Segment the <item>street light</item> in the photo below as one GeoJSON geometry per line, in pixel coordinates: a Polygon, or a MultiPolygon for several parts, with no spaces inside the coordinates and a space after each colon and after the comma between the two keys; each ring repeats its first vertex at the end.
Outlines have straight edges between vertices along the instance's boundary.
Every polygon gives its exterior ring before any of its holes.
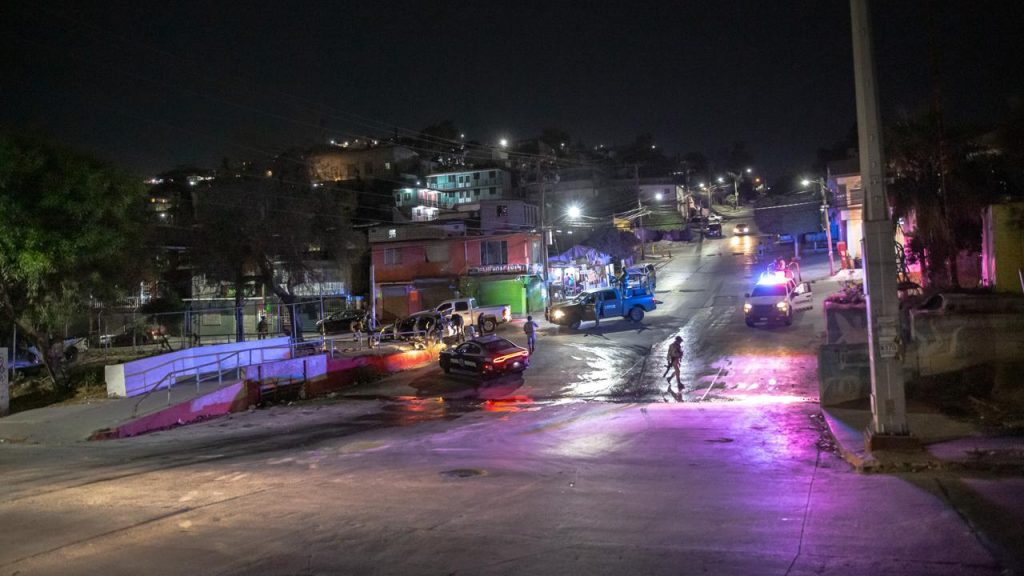
{"type": "Polygon", "coordinates": [[[506,148],[508,145],[508,140],[504,138],[500,139],[499,143],[502,148],[506,148]]]}
{"type": "Polygon", "coordinates": [[[663,200],[663,194],[662,192],[658,192],[655,194],[655,198],[658,202],[659,201],[663,200]]]}
{"type": "Polygon", "coordinates": [[[821,210],[824,216],[826,232],[826,236],[829,260],[830,276],[835,274],[834,258],[832,248],[832,242],[830,216],[827,194],[828,189],[825,183],[820,177],[816,179],[806,179],[802,180],[802,185],[807,186],[813,183],[818,185],[822,196],[822,203],[821,210]]]}
{"type": "Polygon", "coordinates": [[[570,219],[575,220],[580,218],[582,214],[581,209],[578,205],[572,205],[568,207],[567,214],[570,219]]]}

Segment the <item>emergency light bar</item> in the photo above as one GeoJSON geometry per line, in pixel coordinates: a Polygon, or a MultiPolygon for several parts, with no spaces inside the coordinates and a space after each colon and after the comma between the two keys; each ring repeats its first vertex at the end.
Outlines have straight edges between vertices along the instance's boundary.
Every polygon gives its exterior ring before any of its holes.
{"type": "Polygon", "coordinates": [[[757,282],[758,285],[773,285],[786,284],[788,280],[787,272],[772,272],[770,273],[766,272],[761,275],[757,282]]]}

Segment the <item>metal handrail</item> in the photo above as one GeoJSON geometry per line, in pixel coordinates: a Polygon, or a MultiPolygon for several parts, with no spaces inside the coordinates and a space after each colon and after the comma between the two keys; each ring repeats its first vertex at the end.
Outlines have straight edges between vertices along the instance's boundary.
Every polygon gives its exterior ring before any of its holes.
{"type": "MultiPolygon", "coordinates": [[[[233,358],[240,358],[244,353],[249,353],[249,361],[246,365],[236,361],[234,367],[238,379],[243,368],[248,368],[255,365],[252,360],[252,351],[278,348],[282,348],[286,346],[268,346],[259,348],[234,351],[221,356],[222,353],[212,353],[199,356],[217,356],[216,360],[168,372],[159,380],[151,385],[143,381],[143,395],[136,404],[133,412],[137,412],[138,406],[154,392],[164,386],[167,391],[167,401],[170,405],[171,397],[171,388],[178,377],[183,374],[195,374],[197,393],[200,385],[204,380],[201,373],[201,368],[216,365],[217,378],[219,383],[223,382],[224,369],[220,367],[224,361],[233,358]]],[[[327,339],[317,339],[294,343],[289,343],[290,357],[283,359],[275,359],[274,362],[295,359],[295,349],[301,346],[307,345],[319,346],[320,350],[326,351],[327,339]]],[[[259,364],[265,363],[261,355],[259,364]]],[[[165,363],[160,366],[165,366],[169,363],[165,363]]],[[[144,372],[139,372],[132,375],[136,375],[144,372]]]]}

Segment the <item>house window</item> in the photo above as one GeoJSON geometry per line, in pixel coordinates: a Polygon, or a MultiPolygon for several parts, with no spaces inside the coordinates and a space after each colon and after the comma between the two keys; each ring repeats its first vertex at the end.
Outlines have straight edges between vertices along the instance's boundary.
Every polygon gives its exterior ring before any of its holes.
{"type": "Polygon", "coordinates": [[[489,195],[493,196],[497,194],[496,188],[495,187],[491,187],[490,189],[489,187],[489,195]]]}
{"type": "Polygon", "coordinates": [[[389,171],[390,169],[391,171],[391,163],[389,162],[385,162],[384,165],[384,169],[389,171]]]}
{"type": "Polygon", "coordinates": [[[496,171],[490,171],[489,173],[489,177],[490,179],[494,179],[496,176],[496,171]]]}
{"type": "Polygon", "coordinates": [[[503,217],[508,215],[508,205],[496,205],[496,217],[503,217]]]}
{"type": "Polygon", "coordinates": [[[397,237],[397,229],[389,229],[388,232],[388,238],[391,239],[396,239],[397,237]]]}
{"type": "Polygon", "coordinates": [[[387,248],[384,253],[385,257],[385,265],[392,266],[400,265],[402,261],[400,248],[387,248]]]}
{"type": "Polygon", "coordinates": [[[504,265],[508,264],[507,241],[483,241],[481,244],[481,265],[504,265]]]}
{"type": "Polygon", "coordinates": [[[473,180],[478,181],[480,178],[480,174],[479,172],[475,172],[474,174],[473,172],[473,180]]]}
{"type": "Polygon", "coordinates": [[[474,196],[480,197],[480,189],[474,189],[473,192],[474,196]]]}

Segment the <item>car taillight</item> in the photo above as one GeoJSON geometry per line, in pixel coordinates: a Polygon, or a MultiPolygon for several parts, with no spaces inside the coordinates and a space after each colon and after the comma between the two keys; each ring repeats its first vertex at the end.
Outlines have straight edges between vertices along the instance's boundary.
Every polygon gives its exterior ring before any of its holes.
{"type": "Polygon", "coordinates": [[[529,354],[525,351],[516,352],[497,357],[492,361],[495,363],[502,363],[510,359],[515,358],[526,356],[529,354]]]}

